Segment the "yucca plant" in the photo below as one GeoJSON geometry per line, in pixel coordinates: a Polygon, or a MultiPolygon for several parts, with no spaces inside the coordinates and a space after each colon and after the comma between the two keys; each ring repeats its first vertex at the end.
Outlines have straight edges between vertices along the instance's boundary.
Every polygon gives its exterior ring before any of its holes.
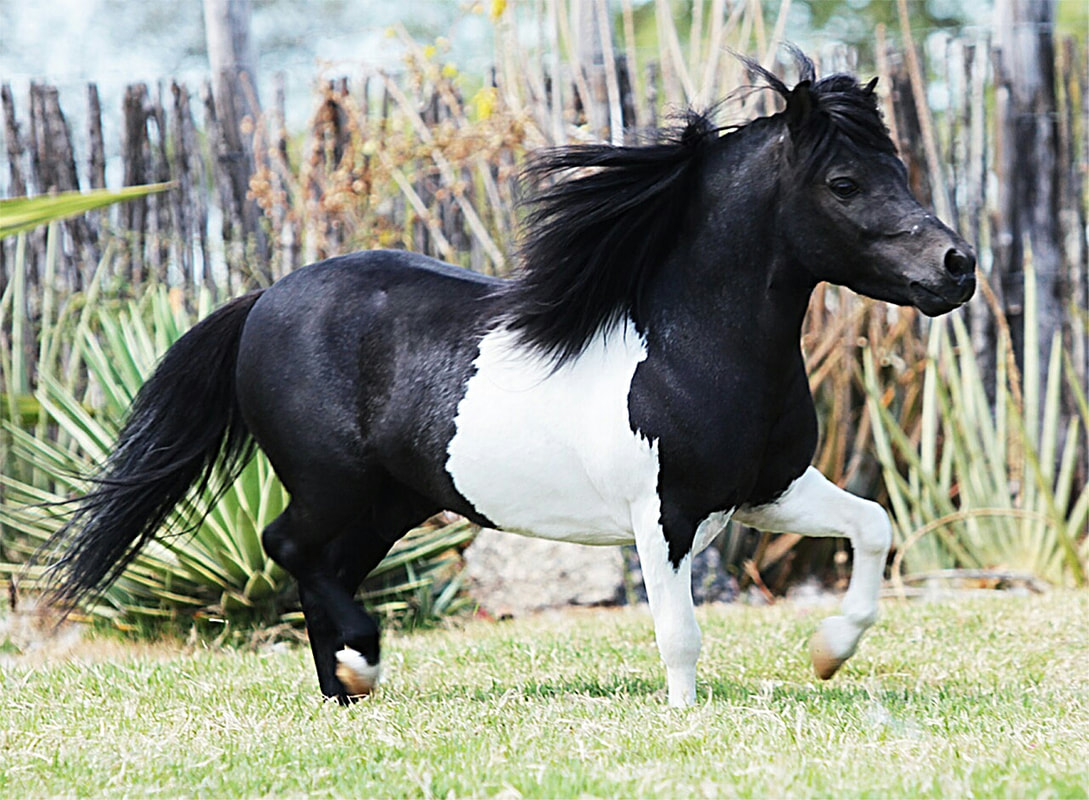
{"type": "Polygon", "coordinates": [[[85,192],[73,191],[50,195],[8,198],[0,199],[0,239],[28,231],[51,222],[65,219],[127,200],[131,200],[168,190],[174,184],[164,183],[125,187],[117,190],[99,189],[85,192]]]}
{"type": "MultiPolygon", "coordinates": [[[[197,299],[198,314],[187,312],[180,291],[155,286],[140,299],[107,305],[94,302],[98,276],[79,315],[63,315],[42,347],[44,353],[59,352],[61,340],[70,345],[68,359],[42,359],[55,369],[39,372],[35,431],[9,422],[14,468],[1,479],[5,497],[0,506],[0,523],[18,534],[7,542],[9,563],[0,565],[0,573],[22,574],[32,586],[42,569],[24,564],[62,523],[63,500],[88,488],[81,478],[105,460],[130,403],[162,353],[213,305],[207,291],[197,299]]],[[[289,604],[290,582],[284,572],[266,556],[260,542],[261,531],[285,506],[289,498],[260,452],[214,505],[209,495],[193,496],[170,520],[171,528],[182,533],[150,543],[111,588],[85,610],[92,615],[112,619],[123,625],[142,618],[172,618],[199,613],[274,621],[289,604]]],[[[399,543],[365,588],[367,601],[381,613],[409,615],[415,620],[454,609],[457,600],[456,549],[472,536],[471,526],[461,519],[417,529],[399,543]]]]}
{"type": "Polygon", "coordinates": [[[897,406],[904,396],[880,381],[873,351],[867,351],[863,364],[874,443],[882,467],[897,536],[896,575],[902,566],[912,574],[954,568],[1005,570],[1025,573],[1055,584],[1085,585],[1089,560],[1089,487],[1077,484],[1077,461],[1085,454],[1088,413],[1085,393],[1064,358],[1058,337],[1047,354],[1041,353],[1034,336],[1032,271],[1026,271],[1026,337],[1023,387],[1011,354],[1010,338],[1004,325],[998,342],[996,392],[993,408],[988,399],[965,324],[959,315],[932,321],[921,391],[921,420],[917,440],[897,423],[897,406]],[[1061,395],[1064,385],[1076,402],[1077,413],[1064,420],[1061,395]],[[1045,385],[1040,386],[1038,358],[1048,355],[1045,385]]]}

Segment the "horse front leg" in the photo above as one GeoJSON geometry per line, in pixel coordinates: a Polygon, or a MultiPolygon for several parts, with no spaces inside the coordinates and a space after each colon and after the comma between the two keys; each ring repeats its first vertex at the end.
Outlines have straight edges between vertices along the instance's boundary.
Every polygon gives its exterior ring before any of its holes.
{"type": "Polygon", "coordinates": [[[849,537],[853,551],[853,570],[841,608],[842,614],[826,618],[810,639],[810,656],[819,678],[829,679],[854,652],[861,635],[875,622],[878,612],[877,601],[892,537],[890,521],[885,510],[874,502],[860,498],[835,486],[812,466],[775,501],[762,506],[740,508],[734,518],[747,525],[770,532],[790,532],[811,536],[849,537]]]}
{"type": "Polygon", "coordinates": [[[666,669],[669,706],[684,707],[694,703],[696,666],[701,647],[701,632],[695,617],[691,588],[691,552],[687,553],[678,565],[674,566],[669,557],[669,546],[660,519],[659,504],[655,503],[635,520],[636,545],[654,626],[656,642],[666,669]]]}

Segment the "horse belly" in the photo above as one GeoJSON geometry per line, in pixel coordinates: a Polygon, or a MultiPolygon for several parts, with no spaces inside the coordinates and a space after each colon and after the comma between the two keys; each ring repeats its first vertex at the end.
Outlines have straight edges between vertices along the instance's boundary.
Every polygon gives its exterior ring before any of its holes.
{"type": "Polygon", "coordinates": [[[485,335],[455,418],[455,434],[449,444],[446,468],[459,492],[478,511],[502,529],[543,538],[591,544],[621,544],[633,542],[632,505],[656,490],[658,474],[657,447],[631,429],[627,401],[634,369],[647,353],[641,339],[629,325],[606,337],[598,336],[581,356],[555,370],[535,353],[527,351],[507,330],[499,329],[485,335]]]}

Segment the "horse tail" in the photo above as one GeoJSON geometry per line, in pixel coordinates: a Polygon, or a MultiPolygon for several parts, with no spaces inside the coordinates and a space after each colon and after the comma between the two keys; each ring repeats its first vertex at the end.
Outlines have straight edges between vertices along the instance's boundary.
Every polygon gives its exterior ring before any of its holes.
{"type": "Polygon", "coordinates": [[[89,593],[106,589],[164,524],[168,516],[193,488],[197,494],[210,488],[216,500],[245,467],[256,445],[242,418],[235,387],[235,373],[240,339],[246,318],[262,291],[258,291],[231,301],[194,326],[167,351],[155,371],[138,392],[114,448],[97,476],[90,478],[95,488],[69,504],[75,508],[68,522],[53,535],[45,548],[62,556],[47,574],[45,585],[47,601],[70,609],[89,593]]]}

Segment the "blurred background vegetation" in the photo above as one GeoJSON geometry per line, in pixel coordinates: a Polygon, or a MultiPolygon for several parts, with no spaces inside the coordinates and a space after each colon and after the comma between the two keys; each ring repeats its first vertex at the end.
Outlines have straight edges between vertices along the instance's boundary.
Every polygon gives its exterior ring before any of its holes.
{"type": "MultiPolygon", "coordinates": [[[[220,302],[322,257],[369,247],[408,248],[501,276],[516,268],[518,167],[528,149],[577,141],[637,142],[679,108],[727,98],[720,115],[734,122],[776,110],[729,51],[752,54],[791,79],[779,43],[789,39],[805,47],[824,73],[843,70],[878,76],[881,102],[919,198],[978,245],[982,288],[968,308],[936,321],[822,285],[813,300],[802,337],[823,428],[816,464],[843,487],[886,503],[893,516],[897,546],[890,573],[902,593],[953,574],[983,584],[1084,585],[1089,558],[1086,424],[1086,9],[1083,3],[1044,1],[793,0],[537,0],[533,2],[412,2],[393,15],[390,3],[205,0],[202,16],[181,0],[152,4],[97,0],[84,25],[102,41],[124,35],[139,55],[155,48],[175,54],[170,82],[66,86],[33,81],[2,86],[6,161],[0,234],[0,571],[30,590],[41,569],[30,556],[60,522],[57,502],[84,488],[79,476],[102,460],[135,391],[171,342],[220,302]]],[[[259,455],[193,535],[168,537],[148,549],[88,613],[127,627],[158,618],[297,623],[292,590],[258,545],[260,530],[287,502],[266,461],[259,455]]],[[[406,537],[365,585],[364,598],[394,619],[419,623],[466,607],[457,567],[472,530],[462,519],[440,516],[406,537]]],[[[846,577],[847,543],[755,534],[732,525],[716,543],[729,570],[775,594],[808,574],[834,585],[846,577]]],[[[8,40],[34,27],[5,0],[5,74],[24,74],[30,48],[8,40]]],[[[208,502],[196,496],[172,523],[181,530],[208,502]]]]}

